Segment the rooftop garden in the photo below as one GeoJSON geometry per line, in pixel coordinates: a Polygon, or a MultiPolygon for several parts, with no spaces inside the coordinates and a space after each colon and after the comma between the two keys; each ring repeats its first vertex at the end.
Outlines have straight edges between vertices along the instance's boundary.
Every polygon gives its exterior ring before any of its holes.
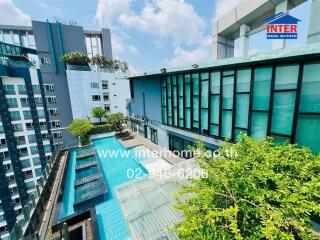
{"type": "Polygon", "coordinates": [[[65,54],[61,56],[60,60],[68,65],[74,66],[87,67],[91,66],[96,68],[99,71],[114,72],[118,72],[125,73],[129,70],[127,62],[119,60],[120,59],[109,59],[104,56],[100,55],[93,56],[91,59],[86,53],[82,52],[71,52],[65,54]]]}

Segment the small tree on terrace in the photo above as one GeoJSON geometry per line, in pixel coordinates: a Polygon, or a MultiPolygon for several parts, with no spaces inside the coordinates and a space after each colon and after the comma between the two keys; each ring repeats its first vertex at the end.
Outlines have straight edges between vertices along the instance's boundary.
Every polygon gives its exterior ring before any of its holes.
{"type": "Polygon", "coordinates": [[[106,119],[108,124],[110,125],[113,131],[122,131],[122,125],[127,122],[127,118],[121,113],[112,113],[114,114],[109,114],[105,116],[106,119]]]}
{"type": "Polygon", "coordinates": [[[74,119],[70,125],[69,124],[68,130],[70,133],[78,137],[80,137],[81,144],[84,145],[89,144],[89,138],[88,134],[89,132],[93,127],[93,125],[86,119],[74,119]]]}
{"type": "Polygon", "coordinates": [[[103,108],[99,107],[94,107],[91,111],[91,116],[95,118],[99,118],[99,122],[101,123],[102,116],[103,118],[106,112],[103,108]]]}
{"type": "Polygon", "coordinates": [[[202,168],[208,172],[208,177],[193,180],[191,185],[183,187],[176,194],[178,203],[176,208],[183,212],[184,218],[180,223],[176,224],[175,230],[180,239],[208,239],[212,240],[233,239],[320,239],[320,235],[312,227],[311,220],[319,222],[320,210],[320,157],[313,155],[308,148],[299,148],[294,145],[279,146],[274,144],[270,139],[263,141],[255,141],[245,136],[236,144],[226,143],[220,150],[220,157],[214,158],[206,153],[203,144],[198,144],[199,152],[195,154],[197,161],[202,168]]]}

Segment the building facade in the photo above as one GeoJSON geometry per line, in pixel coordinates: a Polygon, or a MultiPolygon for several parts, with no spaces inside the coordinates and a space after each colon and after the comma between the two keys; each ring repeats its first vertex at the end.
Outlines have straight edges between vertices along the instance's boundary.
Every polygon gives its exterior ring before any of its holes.
{"type": "Polygon", "coordinates": [[[121,112],[126,115],[127,114],[126,105],[126,99],[130,99],[129,80],[120,76],[118,76],[114,73],[100,71],[96,71],[86,68],[82,70],[66,70],[69,91],[72,111],[73,119],[80,118],[89,118],[93,122],[98,122],[100,119],[94,119],[91,115],[91,110],[95,107],[100,107],[105,109],[107,113],[112,113],[121,112]]]}
{"type": "Polygon", "coordinates": [[[22,207],[27,203],[29,196],[35,189],[38,180],[42,174],[42,171],[45,167],[48,159],[52,155],[53,145],[53,137],[51,130],[45,97],[44,87],[40,71],[31,64],[26,57],[26,53],[35,53],[29,49],[6,44],[0,42],[1,51],[0,53],[0,137],[0,234],[2,237],[6,236],[11,229],[21,213],[22,207]]]}
{"type": "MultiPolygon", "coordinates": [[[[71,121],[80,115],[73,116],[74,111],[71,106],[79,103],[70,102],[76,98],[70,96],[70,92],[74,92],[74,89],[69,89],[68,82],[72,82],[72,79],[68,80],[67,66],[59,60],[63,54],[75,51],[85,52],[90,57],[97,55],[103,55],[108,58],[112,58],[110,29],[103,29],[99,31],[84,30],[82,26],[69,25],[58,23],[32,21],[32,27],[27,27],[0,25],[0,40],[20,46],[27,46],[37,50],[37,56],[31,60],[35,63],[39,65],[45,90],[45,98],[48,106],[49,118],[53,135],[59,137],[54,139],[54,144],[64,145],[66,147],[71,146],[77,143],[77,138],[70,134],[67,129],[71,121]]],[[[71,77],[75,75],[84,76],[82,70],[74,70],[74,72],[69,74],[71,77]]],[[[83,102],[91,102],[91,94],[87,100],[83,98],[86,94],[79,92],[78,95],[82,95],[83,102]]],[[[101,97],[100,104],[95,101],[95,106],[105,106],[101,97]]],[[[92,79],[84,79],[87,82],[92,79]]],[[[90,74],[95,76],[95,73],[90,74]]]]}
{"type": "Polygon", "coordinates": [[[258,141],[270,136],[278,143],[295,143],[301,146],[309,146],[314,153],[320,152],[320,137],[318,133],[320,124],[320,91],[320,48],[318,44],[314,44],[298,49],[290,49],[268,54],[236,59],[226,59],[206,65],[174,69],[166,69],[161,72],[142,75],[130,78],[132,99],[130,109],[132,130],[141,134],[163,147],[173,150],[181,150],[198,140],[202,141],[210,148],[216,148],[227,139],[233,142],[237,142],[241,133],[247,134],[258,141]]]}

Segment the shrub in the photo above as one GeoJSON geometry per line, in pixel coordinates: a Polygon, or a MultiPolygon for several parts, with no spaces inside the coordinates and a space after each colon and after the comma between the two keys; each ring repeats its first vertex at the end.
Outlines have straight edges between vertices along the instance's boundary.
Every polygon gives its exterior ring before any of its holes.
{"type": "Polygon", "coordinates": [[[113,131],[121,131],[122,129],[122,125],[127,122],[127,118],[121,113],[114,113],[110,114],[107,114],[105,117],[107,121],[107,125],[108,123],[111,127],[113,131]]]}
{"type": "Polygon", "coordinates": [[[107,59],[106,57],[99,55],[95,55],[97,56],[93,56],[91,60],[92,64],[96,65],[100,70],[105,70],[111,72],[115,72],[119,71],[123,73],[126,73],[128,70],[128,65],[125,61],[121,61],[117,59],[107,59]]]}
{"type": "Polygon", "coordinates": [[[101,123],[102,116],[103,118],[106,112],[103,108],[99,107],[94,107],[91,111],[91,116],[95,118],[99,118],[99,122],[101,123]]]}
{"type": "Polygon", "coordinates": [[[320,211],[320,157],[312,154],[311,150],[291,145],[280,146],[275,144],[269,139],[262,141],[255,141],[244,135],[237,144],[226,143],[220,150],[220,156],[215,159],[204,152],[203,144],[198,143],[199,152],[196,156],[197,161],[202,168],[208,171],[208,177],[194,180],[190,186],[184,186],[176,193],[177,201],[176,208],[184,213],[184,220],[175,225],[175,229],[180,239],[320,239],[319,233],[315,232],[311,225],[311,219],[319,219],[320,211]]]}
{"type": "Polygon", "coordinates": [[[66,64],[73,65],[88,66],[90,62],[90,59],[86,53],[82,52],[69,52],[71,53],[67,53],[62,56],[61,56],[60,60],[66,63],[66,64]]]}

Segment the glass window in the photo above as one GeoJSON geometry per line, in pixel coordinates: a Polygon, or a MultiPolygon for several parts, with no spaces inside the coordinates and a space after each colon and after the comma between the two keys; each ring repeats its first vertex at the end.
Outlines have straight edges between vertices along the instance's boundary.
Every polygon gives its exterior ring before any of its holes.
{"type": "Polygon", "coordinates": [[[185,74],[185,81],[186,83],[190,83],[191,79],[190,78],[190,74],[185,74]]]}
{"type": "Polygon", "coordinates": [[[209,78],[209,73],[208,72],[204,72],[202,73],[201,74],[201,80],[208,80],[209,78]]]}
{"type": "Polygon", "coordinates": [[[190,95],[191,93],[190,88],[190,84],[186,84],[188,85],[185,85],[185,103],[186,107],[190,107],[191,106],[190,103],[190,95]]]}
{"type": "Polygon", "coordinates": [[[320,112],[320,63],[317,63],[313,64],[305,64],[304,66],[302,84],[301,90],[301,94],[299,110],[301,112],[320,112]]]}
{"type": "Polygon", "coordinates": [[[95,82],[91,82],[91,88],[99,88],[99,83],[95,82]]]}
{"type": "Polygon", "coordinates": [[[192,74],[192,81],[193,91],[193,95],[198,95],[199,93],[199,74],[192,74]]]}
{"type": "Polygon", "coordinates": [[[178,92],[179,96],[183,96],[183,75],[179,75],[178,78],[178,92]]]}
{"type": "Polygon", "coordinates": [[[232,129],[232,111],[223,111],[222,114],[222,130],[221,134],[223,138],[226,138],[231,139],[232,129]]]}
{"type": "Polygon", "coordinates": [[[222,91],[223,99],[222,104],[224,109],[232,109],[233,105],[233,93],[234,77],[232,76],[230,77],[224,77],[223,80],[223,93],[222,91]]]}
{"type": "Polygon", "coordinates": [[[256,140],[262,140],[266,138],[267,129],[268,117],[268,113],[254,112],[252,114],[252,120],[251,133],[251,137],[256,140]]]}
{"type": "Polygon", "coordinates": [[[219,124],[219,113],[220,96],[211,96],[211,123],[214,123],[219,124]]]}
{"type": "Polygon", "coordinates": [[[253,109],[256,110],[268,110],[269,108],[270,92],[271,84],[272,72],[272,68],[270,67],[265,67],[261,68],[256,68],[254,72],[254,79],[253,100],[253,109]]]}
{"type": "Polygon", "coordinates": [[[237,71],[237,87],[236,85],[237,92],[249,92],[250,90],[251,73],[251,69],[241,69],[237,71]]]}
{"type": "Polygon", "coordinates": [[[206,109],[202,109],[201,112],[201,132],[204,133],[206,132],[203,130],[208,130],[208,110],[206,109]]]}
{"type": "Polygon", "coordinates": [[[179,99],[179,118],[183,118],[184,107],[183,103],[183,99],[181,96],[179,99]]]}
{"type": "Polygon", "coordinates": [[[186,108],[185,111],[185,127],[189,129],[191,128],[191,113],[190,108],[186,108]]]}
{"type": "Polygon", "coordinates": [[[224,70],[223,72],[223,76],[226,76],[234,74],[234,70],[224,70]]]}
{"type": "Polygon", "coordinates": [[[272,139],[273,137],[273,142],[278,144],[281,145],[285,145],[289,143],[290,143],[290,138],[288,137],[279,136],[275,135],[271,135],[272,139]]]}
{"type": "Polygon", "coordinates": [[[320,116],[318,115],[300,115],[298,118],[296,133],[296,137],[295,142],[300,145],[310,147],[315,154],[319,153],[320,151],[320,143],[320,116]]]}
{"type": "Polygon", "coordinates": [[[248,126],[248,121],[249,103],[249,94],[237,94],[236,99],[236,110],[235,123],[236,127],[247,128],[248,126]]]}
{"type": "Polygon", "coordinates": [[[199,99],[198,97],[194,97],[193,100],[193,119],[194,121],[198,121],[199,119],[199,99]]]}
{"type": "Polygon", "coordinates": [[[21,162],[22,168],[26,168],[31,166],[30,160],[28,159],[24,159],[26,160],[21,160],[21,162]]]}
{"type": "Polygon", "coordinates": [[[276,90],[283,89],[296,89],[297,87],[298,74],[299,70],[299,65],[295,64],[291,65],[285,65],[276,67],[275,84],[275,88],[276,90]]]}
{"type": "Polygon", "coordinates": [[[211,94],[219,94],[220,92],[220,71],[216,71],[211,73],[211,84],[210,88],[211,88],[210,90],[211,94]]]}
{"type": "Polygon", "coordinates": [[[272,116],[272,121],[271,132],[273,133],[277,133],[282,134],[291,135],[295,103],[296,93],[294,92],[275,92],[274,95],[273,109],[272,116]]]}
{"type": "Polygon", "coordinates": [[[168,97],[171,97],[171,79],[169,75],[167,78],[167,91],[168,97]]]}
{"type": "Polygon", "coordinates": [[[210,135],[219,136],[219,127],[215,125],[210,125],[210,135]]]}
{"type": "Polygon", "coordinates": [[[201,107],[206,108],[208,108],[208,81],[201,81],[201,107]]]}

